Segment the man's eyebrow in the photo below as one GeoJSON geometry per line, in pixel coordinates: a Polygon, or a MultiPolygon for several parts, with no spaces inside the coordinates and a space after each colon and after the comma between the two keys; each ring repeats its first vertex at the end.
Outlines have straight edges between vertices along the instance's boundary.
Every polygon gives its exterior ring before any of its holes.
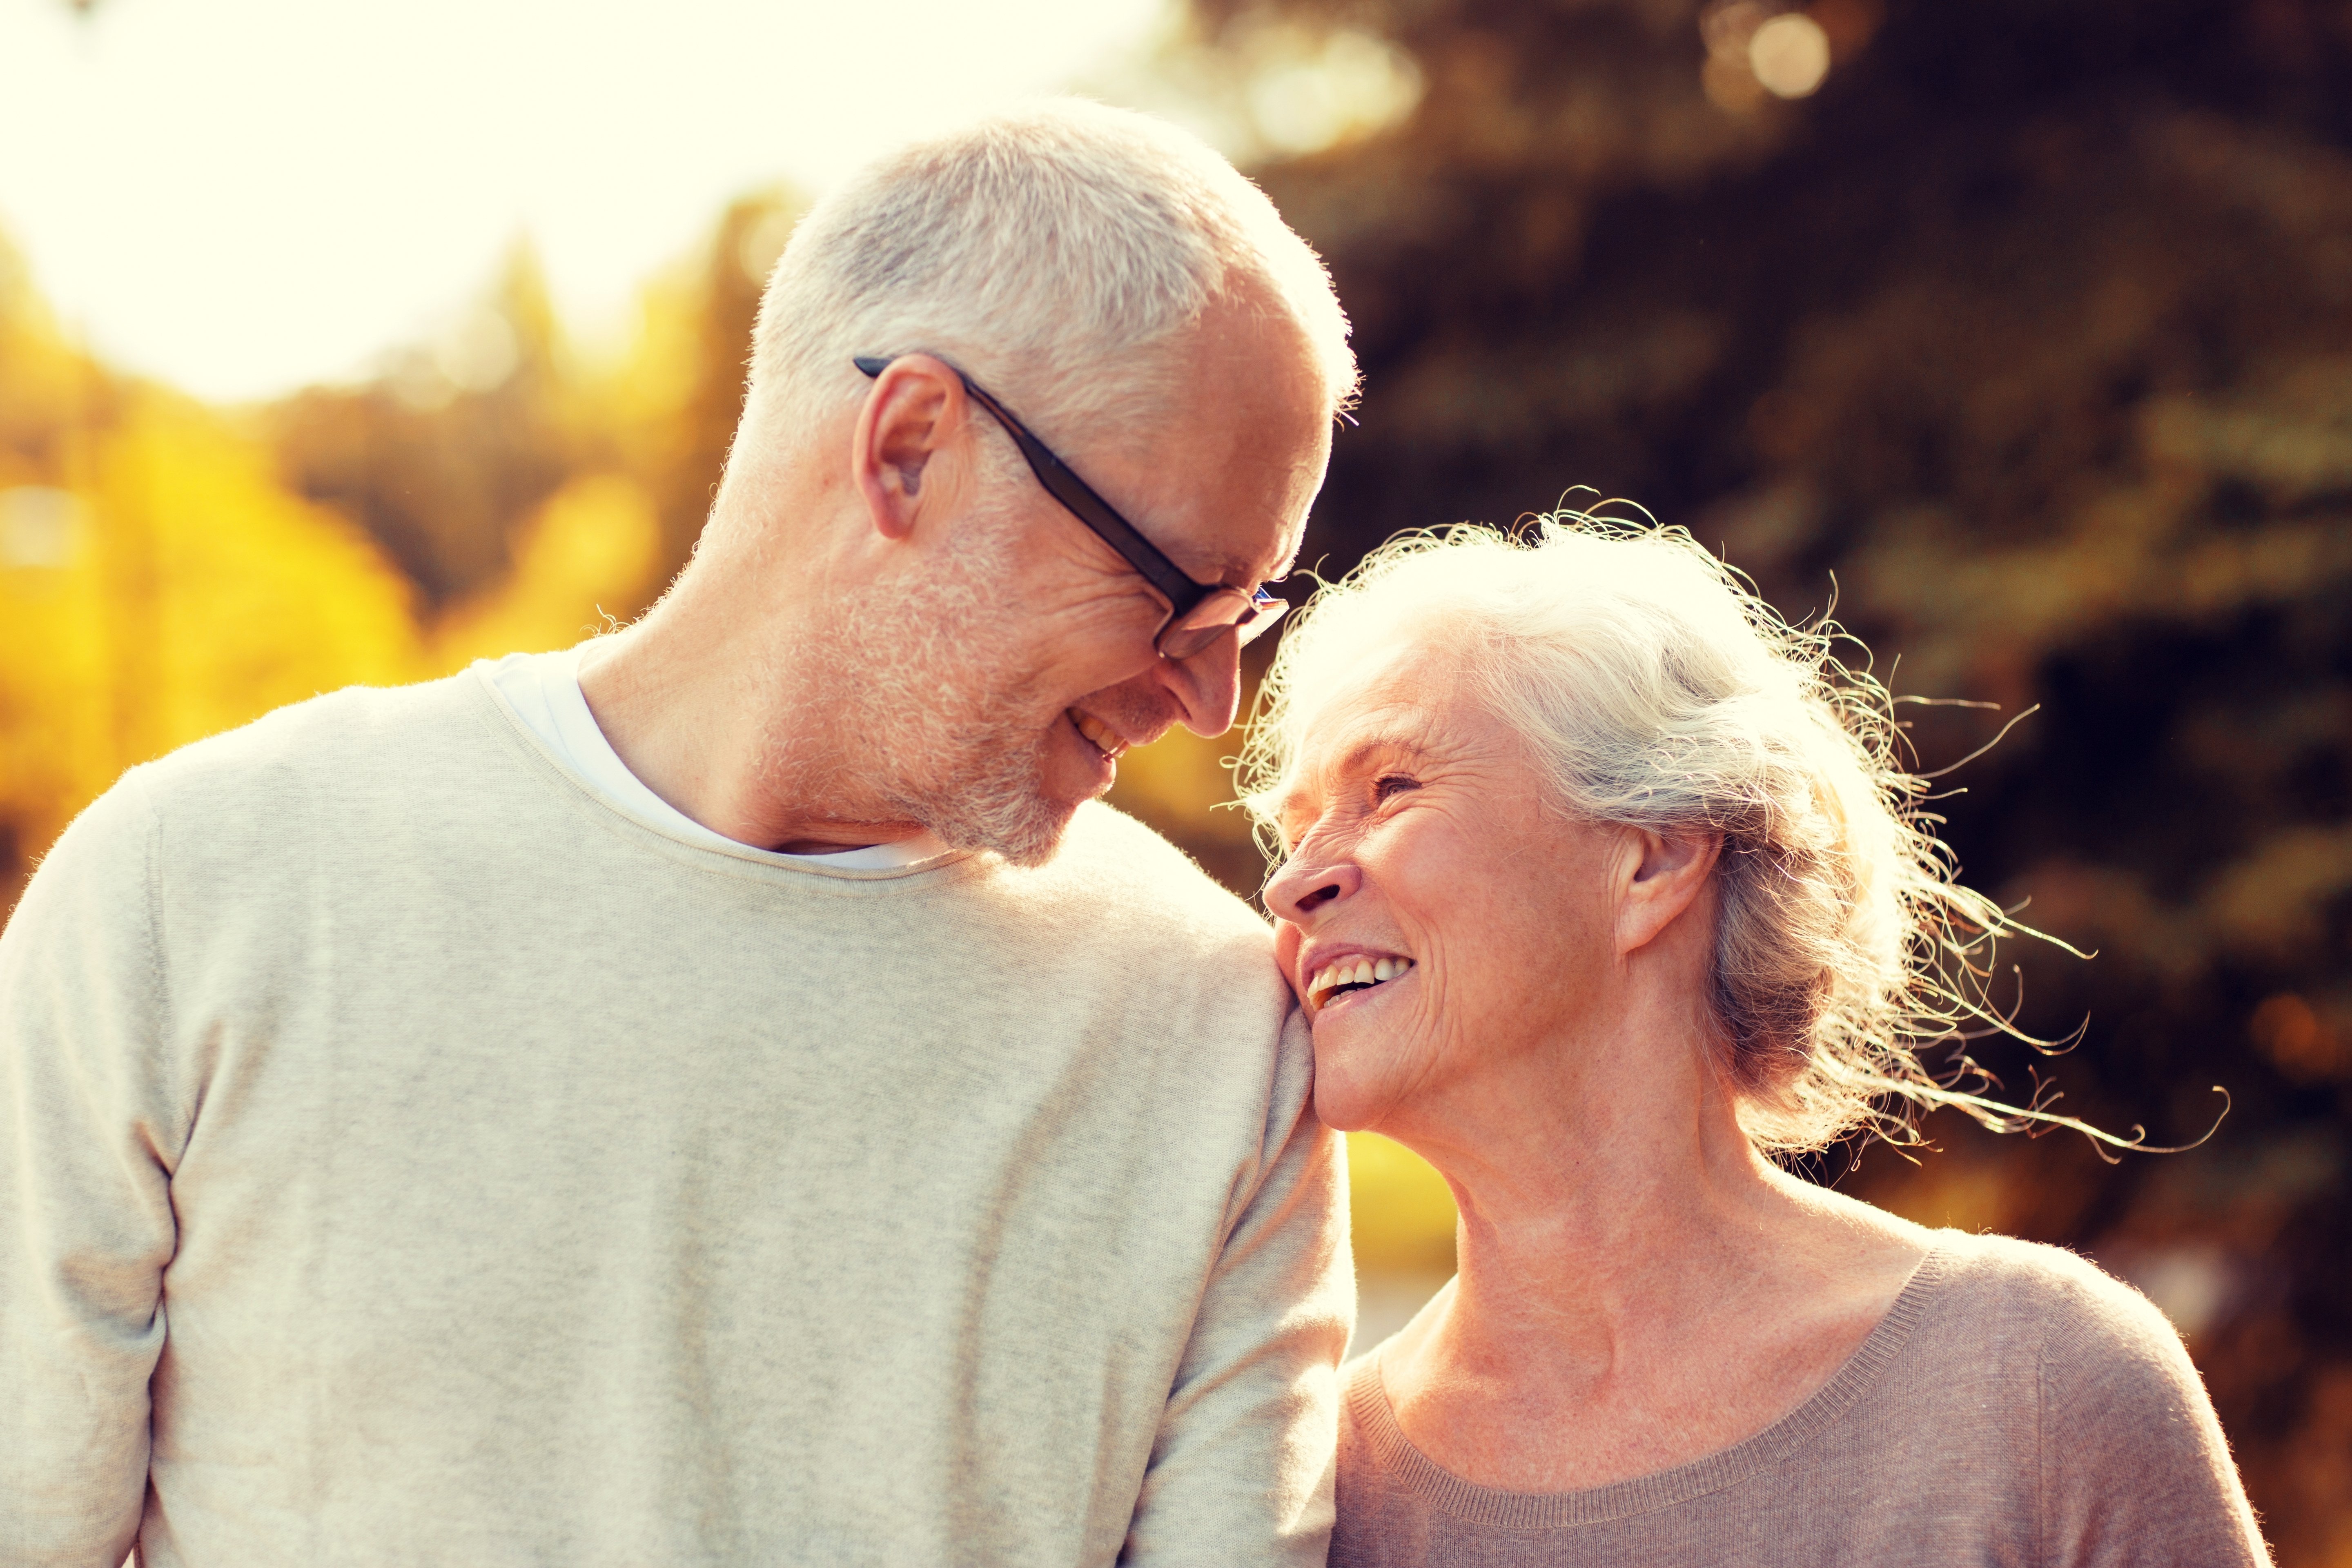
{"type": "Polygon", "coordinates": [[[1217,581],[1236,586],[1255,586],[1263,581],[1274,581],[1277,578],[1260,579],[1256,574],[1256,563],[1236,553],[1220,552],[1213,563],[1220,570],[1217,581]]]}

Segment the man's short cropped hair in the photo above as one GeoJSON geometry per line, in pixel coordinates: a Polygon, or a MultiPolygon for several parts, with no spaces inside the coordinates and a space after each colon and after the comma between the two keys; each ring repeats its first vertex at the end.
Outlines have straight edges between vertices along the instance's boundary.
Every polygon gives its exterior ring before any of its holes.
{"type": "Polygon", "coordinates": [[[1334,415],[1352,399],[1357,375],[1346,319],[1320,259],[1257,187],[1194,135],[1145,115],[1069,99],[1038,101],[904,148],[870,164],[814,206],[798,226],[769,279],[758,318],[747,409],[730,468],[782,454],[816,421],[856,400],[867,384],[851,364],[853,356],[938,353],[1002,396],[1048,439],[1084,423],[1147,419],[1170,385],[1164,345],[1221,296],[1266,299],[1296,321],[1320,363],[1334,415]]]}

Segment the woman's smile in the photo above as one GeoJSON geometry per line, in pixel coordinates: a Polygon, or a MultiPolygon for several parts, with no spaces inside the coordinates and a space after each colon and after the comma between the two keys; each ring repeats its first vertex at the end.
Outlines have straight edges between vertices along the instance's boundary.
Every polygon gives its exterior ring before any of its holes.
{"type": "Polygon", "coordinates": [[[1328,956],[1302,954],[1300,973],[1308,976],[1301,989],[1308,1006],[1318,1015],[1343,1002],[1349,1002],[1407,977],[1417,967],[1412,958],[1360,952],[1328,956]]]}

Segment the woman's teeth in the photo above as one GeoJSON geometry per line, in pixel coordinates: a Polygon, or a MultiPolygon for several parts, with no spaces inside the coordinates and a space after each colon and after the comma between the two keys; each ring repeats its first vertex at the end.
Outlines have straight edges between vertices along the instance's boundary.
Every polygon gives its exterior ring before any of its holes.
{"type": "Polygon", "coordinates": [[[1068,714],[1077,731],[1105,756],[1115,759],[1128,749],[1128,742],[1093,716],[1068,710],[1068,714]]]}
{"type": "Polygon", "coordinates": [[[1402,958],[1359,958],[1343,960],[1325,967],[1313,977],[1307,988],[1309,1003],[1318,1008],[1326,1005],[1339,991],[1377,985],[1402,975],[1414,966],[1413,960],[1402,958]]]}

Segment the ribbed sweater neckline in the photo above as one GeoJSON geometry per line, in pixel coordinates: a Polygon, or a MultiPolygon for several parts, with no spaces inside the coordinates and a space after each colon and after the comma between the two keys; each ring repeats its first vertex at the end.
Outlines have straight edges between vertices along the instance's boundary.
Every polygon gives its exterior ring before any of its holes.
{"type": "Polygon", "coordinates": [[[1377,1355],[1367,1362],[1351,1381],[1347,1397],[1360,1431],[1381,1467],[1434,1509],[1465,1521],[1511,1529],[1548,1529],[1599,1523],[1657,1510],[1719,1491],[1788,1457],[1839,1419],[1897,1356],[1958,1262],[1950,1245],[1941,1240],[1931,1246],[1886,1313],[1827,1384],[1785,1416],[1749,1438],[1705,1457],[1654,1474],[1583,1490],[1534,1494],[1486,1487],[1460,1479],[1425,1456],[1401,1429],[1386,1391],[1377,1355]]]}

